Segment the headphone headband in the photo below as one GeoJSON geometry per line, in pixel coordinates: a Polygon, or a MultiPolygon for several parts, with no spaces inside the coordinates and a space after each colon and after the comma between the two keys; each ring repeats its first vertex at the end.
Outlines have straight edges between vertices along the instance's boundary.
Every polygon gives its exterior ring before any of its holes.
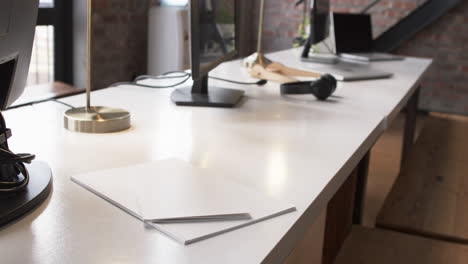
{"type": "Polygon", "coordinates": [[[335,78],[328,74],[322,76],[316,81],[308,81],[294,82],[281,84],[280,91],[282,95],[295,94],[312,94],[316,96],[320,100],[325,100],[336,90],[337,82],[335,78]]]}

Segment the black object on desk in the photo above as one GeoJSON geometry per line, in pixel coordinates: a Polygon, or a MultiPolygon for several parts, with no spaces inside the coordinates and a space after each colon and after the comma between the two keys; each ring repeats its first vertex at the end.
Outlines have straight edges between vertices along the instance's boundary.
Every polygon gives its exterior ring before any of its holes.
{"type": "Polygon", "coordinates": [[[311,46],[320,42],[327,38],[329,34],[330,20],[329,14],[330,10],[330,0],[315,0],[311,9],[310,28],[311,33],[310,34],[303,49],[302,58],[308,58],[310,52],[311,46]]]}
{"type": "Polygon", "coordinates": [[[307,94],[312,94],[319,100],[325,100],[335,92],[337,84],[337,81],[332,75],[326,74],[316,81],[309,81],[286,83],[280,85],[280,91],[282,95],[307,94]]]}
{"type": "Polygon", "coordinates": [[[366,14],[333,13],[333,20],[335,36],[336,53],[340,55],[341,58],[346,59],[366,62],[377,61],[400,60],[404,59],[404,57],[385,53],[374,52],[372,30],[371,15],[366,14]]]}
{"type": "MultiPolygon", "coordinates": [[[[22,93],[25,86],[29,67],[39,3],[39,0],[2,0],[0,4],[0,110],[4,112],[22,93]]],[[[35,156],[31,154],[16,154],[10,151],[7,140],[11,136],[11,132],[6,126],[4,117],[0,113],[0,226],[8,223],[34,208],[45,200],[50,192],[52,179],[50,168],[45,163],[33,162],[35,156]]]]}
{"type": "Polygon", "coordinates": [[[220,0],[216,1],[208,0],[190,0],[191,56],[191,60],[192,78],[194,82],[192,87],[181,88],[174,91],[171,96],[172,101],[177,105],[182,106],[226,107],[234,107],[240,102],[244,95],[244,91],[240,90],[222,88],[208,87],[208,72],[223,62],[235,58],[237,54],[238,40],[236,32],[236,18],[239,8],[236,1],[228,0],[220,0]]]}

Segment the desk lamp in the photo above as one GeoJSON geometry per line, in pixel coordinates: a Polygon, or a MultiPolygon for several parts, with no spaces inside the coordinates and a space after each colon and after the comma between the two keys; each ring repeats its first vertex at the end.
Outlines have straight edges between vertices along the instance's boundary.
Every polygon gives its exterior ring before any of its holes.
{"type": "Polygon", "coordinates": [[[261,0],[260,3],[260,8],[258,32],[257,43],[257,52],[249,56],[244,62],[248,68],[252,68],[255,65],[260,65],[264,67],[271,63],[271,60],[267,59],[264,55],[262,51],[263,26],[264,22],[264,12],[265,0],[261,0]]]}
{"type": "Polygon", "coordinates": [[[300,76],[307,77],[320,78],[321,74],[316,72],[306,71],[289,67],[283,64],[278,62],[274,62],[265,57],[262,51],[262,46],[264,18],[265,0],[261,0],[259,12],[260,12],[259,21],[258,33],[257,52],[244,59],[244,64],[249,70],[250,75],[256,78],[268,80],[281,83],[286,83],[295,82],[298,80],[291,76],[300,76]]]}
{"type": "Polygon", "coordinates": [[[101,106],[91,106],[91,57],[92,53],[91,49],[92,21],[92,0],[88,0],[87,5],[87,76],[86,99],[86,107],[73,108],[65,112],[64,121],[64,125],[66,129],[77,132],[90,133],[106,133],[122,131],[130,128],[130,113],[126,110],[101,106]]]}

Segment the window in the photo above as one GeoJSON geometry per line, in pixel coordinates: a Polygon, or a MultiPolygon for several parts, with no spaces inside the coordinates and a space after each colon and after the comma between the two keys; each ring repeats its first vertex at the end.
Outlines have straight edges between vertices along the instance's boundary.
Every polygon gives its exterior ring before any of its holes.
{"type": "Polygon", "coordinates": [[[161,3],[162,5],[175,6],[183,6],[188,5],[188,0],[162,0],[161,3]]]}
{"type": "Polygon", "coordinates": [[[50,83],[56,80],[72,84],[73,83],[72,60],[73,56],[72,35],[72,0],[61,0],[57,1],[51,0],[40,0],[39,11],[35,37],[34,41],[29,74],[27,85],[50,83]]]}
{"type": "Polygon", "coordinates": [[[54,4],[54,0],[40,0],[40,8],[53,8],[54,4]]]}
{"type": "Polygon", "coordinates": [[[54,48],[53,46],[54,30],[53,26],[37,26],[36,29],[31,59],[27,84],[28,86],[47,83],[50,83],[54,81],[54,48]]]}

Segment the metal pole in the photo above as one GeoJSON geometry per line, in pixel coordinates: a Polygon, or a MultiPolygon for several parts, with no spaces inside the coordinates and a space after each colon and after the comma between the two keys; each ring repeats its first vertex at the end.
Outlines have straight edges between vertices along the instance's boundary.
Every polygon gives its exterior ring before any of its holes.
{"type": "Polygon", "coordinates": [[[372,8],[380,2],[382,1],[380,0],[376,0],[372,2],[361,11],[361,14],[365,14],[366,13],[372,8]]]}
{"type": "Polygon", "coordinates": [[[91,27],[92,21],[92,0],[88,0],[87,7],[87,77],[86,98],[86,109],[88,112],[91,108],[91,56],[92,50],[91,52],[91,47],[92,25],[91,27]]]}
{"type": "Polygon", "coordinates": [[[261,0],[260,5],[260,13],[259,22],[258,33],[257,52],[259,54],[261,54],[262,50],[262,37],[264,18],[264,8],[265,0],[261,0]]]}
{"type": "Polygon", "coordinates": [[[86,106],[74,108],[67,110],[64,115],[64,127],[70,131],[86,133],[108,133],[122,131],[128,129],[131,125],[129,112],[123,109],[98,106],[91,107],[91,81],[92,65],[91,61],[92,57],[92,50],[91,46],[92,38],[92,0],[88,0],[87,3],[87,76],[86,99],[86,106]]]}

